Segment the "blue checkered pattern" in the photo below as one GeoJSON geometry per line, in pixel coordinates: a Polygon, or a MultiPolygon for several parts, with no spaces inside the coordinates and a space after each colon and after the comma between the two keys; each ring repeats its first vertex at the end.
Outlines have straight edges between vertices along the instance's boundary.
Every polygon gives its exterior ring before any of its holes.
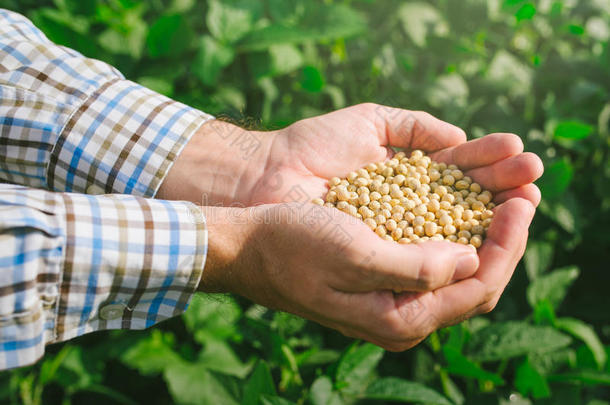
{"type": "Polygon", "coordinates": [[[195,131],[211,116],[174,101],[127,80],[113,67],[52,43],[23,16],[0,8],[0,370],[32,364],[43,355],[46,344],[65,340],[97,330],[122,328],[141,329],[184,312],[199,282],[205,261],[207,241],[205,222],[199,209],[190,203],[152,200],[174,161],[195,131]]]}

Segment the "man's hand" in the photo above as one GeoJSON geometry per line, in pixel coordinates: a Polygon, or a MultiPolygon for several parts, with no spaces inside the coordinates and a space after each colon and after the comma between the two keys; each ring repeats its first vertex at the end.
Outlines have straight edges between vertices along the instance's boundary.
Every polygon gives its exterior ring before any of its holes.
{"type": "Polygon", "coordinates": [[[399,351],[413,347],[434,330],[493,309],[507,284],[526,246],[529,225],[536,210],[530,202],[521,198],[513,198],[498,206],[486,239],[477,254],[471,247],[445,241],[403,245],[382,240],[360,221],[335,209],[306,204],[302,207],[292,204],[274,204],[245,209],[233,208],[202,207],[207,219],[209,234],[208,260],[199,289],[205,292],[225,292],[239,294],[267,307],[293,313],[337,330],[348,336],[367,340],[388,350],[399,351]]]}
{"type": "Polygon", "coordinates": [[[528,229],[535,212],[534,206],[528,201],[522,198],[512,198],[496,208],[494,217],[482,247],[478,250],[480,265],[478,270],[474,276],[430,292],[419,294],[402,294],[396,298],[395,318],[409,320],[417,313],[418,323],[417,332],[414,333],[407,328],[407,322],[397,322],[395,332],[367,339],[371,335],[356,329],[349,336],[363,338],[392,351],[402,351],[412,347],[418,343],[434,330],[458,323],[472,316],[489,312],[494,309],[525,250],[528,234],[528,229]]]}
{"type": "Polygon", "coordinates": [[[531,183],[541,175],[542,163],[534,154],[523,153],[523,144],[518,136],[511,134],[493,134],[467,143],[463,130],[423,112],[412,111],[373,104],[361,104],[324,115],[300,121],[282,130],[267,132],[247,131],[228,123],[217,121],[207,122],[191,140],[176,162],[158,193],[158,198],[188,200],[200,205],[249,205],[285,202],[290,190],[297,184],[309,198],[323,197],[327,190],[327,179],[334,176],[342,176],[369,163],[386,159],[393,155],[392,146],[408,151],[421,148],[435,160],[455,163],[476,181],[496,194],[498,202],[519,196],[538,204],[540,197],[538,189],[531,183]]]}
{"type": "Polygon", "coordinates": [[[497,194],[500,202],[516,196],[524,197],[537,205],[540,198],[537,188],[530,184],[542,174],[542,163],[535,154],[523,153],[523,143],[518,136],[511,134],[494,134],[466,143],[466,136],[463,131],[424,112],[411,111],[372,104],[361,104],[321,116],[300,121],[274,135],[263,177],[251,194],[253,202],[282,202],[289,189],[297,183],[311,197],[323,197],[327,191],[327,179],[336,176],[341,177],[372,162],[384,160],[394,155],[390,147],[405,149],[408,153],[414,149],[420,149],[430,154],[433,160],[456,164],[482,186],[497,194]]]}
{"type": "Polygon", "coordinates": [[[360,337],[377,342],[384,335],[400,337],[407,333],[418,336],[428,331],[420,328],[417,323],[401,318],[394,291],[427,292],[473,276],[479,265],[478,256],[472,247],[444,241],[405,245],[384,241],[371,231],[363,222],[340,211],[308,204],[273,204],[244,209],[234,208],[202,207],[206,216],[209,235],[208,258],[199,290],[207,292],[226,292],[239,294],[268,307],[294,313],[350,335],[358,331],[360,337]]]}

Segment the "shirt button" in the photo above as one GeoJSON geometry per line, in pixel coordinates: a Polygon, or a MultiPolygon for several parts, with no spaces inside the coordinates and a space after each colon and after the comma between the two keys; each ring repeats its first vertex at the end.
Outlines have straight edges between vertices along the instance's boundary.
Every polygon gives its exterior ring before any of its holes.
{"type": "Polygon", "coordinates": [[[94,184],[93,184],[86,188],[86,193],[92,195],[100,195],[104,193],[104,190],[100,187],[94,184]]]}
{"type": "Polygon", "coordinates": [[[99,314],[100,318],[104,320],[114,320],[122,317],[124,310],[124,305],[116,304],[110,304],[101,308],[99,314]]]}

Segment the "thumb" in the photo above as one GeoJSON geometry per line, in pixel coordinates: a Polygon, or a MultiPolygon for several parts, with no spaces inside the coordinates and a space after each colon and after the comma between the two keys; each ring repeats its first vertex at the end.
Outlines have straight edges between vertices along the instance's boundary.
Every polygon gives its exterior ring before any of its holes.
{"type": "Polygon", "coordinates": [[[367,259],[361,263],[359,273],[371,275],[359,287],[370,290],[417,291],[430,291],[448,284],[455,280],[464,279],[475,274],[479,265],[479,259],[475,249],[471,247],[447,241],[428,241],[418,244],[403,245],[378,239],[374,244],[369,244],[370,253],[367,259]]]}

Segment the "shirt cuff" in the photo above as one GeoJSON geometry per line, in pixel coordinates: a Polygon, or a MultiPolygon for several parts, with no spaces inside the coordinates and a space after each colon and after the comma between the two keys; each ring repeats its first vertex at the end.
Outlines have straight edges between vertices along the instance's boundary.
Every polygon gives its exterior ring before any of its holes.
{"type": "Polygon", "coordinates": [[[0,188],[0,202],[3,208],[0,218],[0,230],[4,235],[0,260],[7,264],[0,275],[0,369],[24,366],[33,363],[43,355],[45,344],[67,340],[86,333],[107,329],[143,329],[180,314],[186,310],[202,276],[207,250],[207,234],[204,216],[199,208],[189,202],[171,202],[124,195],[94,196],[66,193],[57,193],[4,184],[0,188]]]}
{"type": "Polygon", "coordinates": [[[203,213],[194,205],[187,202],[172,202],[147,199],[124,195],[90,196],[62,193],[64,210],[66,243],[63,266],[63,270],[52,341],[62,341],[94,331],[108,329],[143,329],[184,312],[201,279],[207,251],[207,233],[203,213]]]}
{"type": "Polygon", "coordinates": [[[149,197],[154,196],[178,155],[199,127],[214,117],[163,96],[131,81],[117,78],[104,83],[73,112],[64,126],[52,151],[47,169],[47,183],[52,190],[93,194],[115,193],[149,197]]]}

